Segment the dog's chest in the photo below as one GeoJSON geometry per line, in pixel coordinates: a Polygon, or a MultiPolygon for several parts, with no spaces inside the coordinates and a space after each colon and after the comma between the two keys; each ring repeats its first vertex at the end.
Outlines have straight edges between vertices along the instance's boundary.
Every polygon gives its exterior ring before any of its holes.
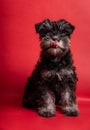
{"type": "Polygon", "coordinates": [[[63,78],[70,77],[74,74],[74,73],[72,69],[62,68],[64,69],[56,70],[43,70],[41,73],[41,75],[42,79],[52,81],[57,80],[61,81],[65,79],[63,78]]]}

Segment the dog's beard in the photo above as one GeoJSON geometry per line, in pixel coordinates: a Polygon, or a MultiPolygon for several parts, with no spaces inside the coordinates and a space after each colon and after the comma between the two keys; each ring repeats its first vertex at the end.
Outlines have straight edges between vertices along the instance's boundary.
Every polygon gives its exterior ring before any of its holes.
{"type": "Polygon", "coordinates": [[[48,36],[45,37],[41,39],[41,44],[40,45],[45,54],[55,56],[61,56],[65,55],[68,51],[70,47],[70,41],[68,37],[64,37],[60,40],[54,40],[48,36]]]}

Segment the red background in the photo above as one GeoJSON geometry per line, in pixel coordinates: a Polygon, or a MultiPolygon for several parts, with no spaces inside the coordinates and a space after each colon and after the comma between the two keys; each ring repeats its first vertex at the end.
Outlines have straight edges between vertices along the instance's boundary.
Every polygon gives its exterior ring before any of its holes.
{"type": "MultiPolygon", "coordinates": [[[[74,118],[69,120],[76,121],[76,128],[74,122],[72,123],[71,128],[77,130],[79,123],[85,122],[80,119],[85,117],[90,111],[89,109],[90,103],[89,104],[90,98],[90,44],[89,46],[90,38],[90,0],[31,0],[1,0],[1,18],[0,41],[1,39],[0,48],[0,95],[1,101],[0,105],[1,105],[2,124],[1,126],[2,130],[11,130],[9,129],[16,130],[23,130],[25,126],[28,129],[35,130],[40,129],[38,130],[44,129],[44,125],[47,124],[45,130],[49,129],[56,130],[56,129],[46,122],[43,122],[42,118],[37,116],[38,123],[36,119],[37,128],[33,124],[29,126],[29,119],[32,123],[31,116],[35,120],[36,113],[32,111],[28,110],[24,110],[24,108],[13,108],[9,106],[16,106],[20,107],[21,102],[24,90],[24,86],[27,78],[31,73],[39,57],[40,50],[39,45],[39,39],[37,34],[35,33],[34,24],[40,22],[45,18],[49,18],[52,20],[57,20],[63,18],[72,23],[76,28],[72,36],[72,45],[71,50],[72,48],[73,55],[75,62],[75,66],[77,66],[77,71],[79,79],[77,86],[77,97],[78,95],[81,111],[81,117],[79,116],[79,121],[74,118]],[[24,126],[18,124],[25,122],[22,118],[26,118],[28,116],[24,126]],[[18,120],[16,115],[19,115],[19,122],[18,120]],[[41,127],[37,124],[42,123],[41,127]],[[11,119],[13,125],[10,125],[11,119]],[[15,120],[18,123],[15,126],[15,120]],[[85,114],[84,110],[87,112],[85,114]],[[9,118],[8,112],[10,116],[9,118]],[[6,123],[6,125],[3,124],[6,123]]],[[[56,120],[50,119],[51,123],[57,125],[57,121],[59,121],[59,115],[54,119],[56,120]]],[[[89,130],[90,128],[89,124],[83,126],[81,130],[89,130]]],[[[61,124],[57,129],[62,128],[62,130],[66,129],[65,125],[61,124]]],[[[68,118],[63,119],[64,123],[68,122],[68,118]]],[[[61,122],[62,115],[60,119],[61,122]]],[[[90,121],[88,118],[88,122],[90,121]]]]}

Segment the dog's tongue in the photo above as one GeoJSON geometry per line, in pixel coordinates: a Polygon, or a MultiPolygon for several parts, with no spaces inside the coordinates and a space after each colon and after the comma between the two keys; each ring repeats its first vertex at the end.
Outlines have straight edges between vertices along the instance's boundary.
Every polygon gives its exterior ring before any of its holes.
{"type": "Polygon", "coordinates": [[[58,46],[58,41],[52,41],[51,44],[52,47],[57,48],[58,46]]]}

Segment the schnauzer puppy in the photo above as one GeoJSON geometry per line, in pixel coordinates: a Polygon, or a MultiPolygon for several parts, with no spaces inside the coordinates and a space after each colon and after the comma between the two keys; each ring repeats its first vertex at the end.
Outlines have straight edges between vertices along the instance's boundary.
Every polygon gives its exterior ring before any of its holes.
{"type": "Polygon", "coordinates": [[[77,104],[75,92],[76,90],[76,84],[78,79],[77,76],[73,62],[72,56],[70,48],[71,44],[70,38],[72,33],[73,32],[75,27],[65,20],[63,19],[56,21],[52,21],[48,19],[45,19],[44,21],[35,25],[36,32],[39,33],[40,39],[41,54],[36,66],[32,74],[28,79],[28,81],[25,88],[25,91],[23,99],[23,106],[37,109],[39,115],[46,117],[55,116],[56,112],[56,105],[60,106],[60,109],[62,113],[68,116],[76,116],[80,113],[79,112],[77,104]]]}

